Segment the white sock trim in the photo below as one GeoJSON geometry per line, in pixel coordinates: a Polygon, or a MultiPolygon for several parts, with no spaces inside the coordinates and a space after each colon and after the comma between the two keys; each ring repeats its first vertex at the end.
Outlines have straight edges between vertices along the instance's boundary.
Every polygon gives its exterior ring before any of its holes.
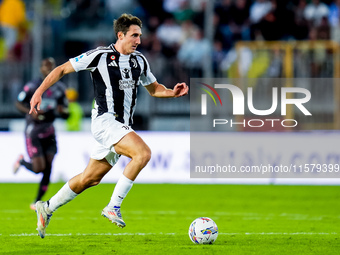
{"type": "Polygon", "coordinates": [[[108,205],[108,207],[120,206],[118,207],[120,207],[124,199],[132,187],[134,182],[128,178],[123,174],[122,175],[119,179],[115,187],[110,201],[108,205]]]}
{"type": "Polygon", "coordinates": [[[49,204],[48,208],[51,212],[52,213],[61,206],[67,203],[75,198],[78,194],[73,191],[72,190],[70,187],[68,182],[49,200],[49,204]]]}

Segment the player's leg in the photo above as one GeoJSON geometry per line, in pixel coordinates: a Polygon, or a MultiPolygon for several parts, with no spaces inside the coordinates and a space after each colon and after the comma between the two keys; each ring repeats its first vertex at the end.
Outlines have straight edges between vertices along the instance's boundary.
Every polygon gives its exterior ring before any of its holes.
{"type": "Polygon", "coordinates": [[[20,154],[17,159],[13,166],[13,173],[16,174],[21,166],[25,166],[28,170],[32,171],[32,163],[30,162],[25,161],[24,156],[21,154],[20,154]]]}
{"type": "Polygon", "coordinates": [[[72,178],[69,182],[70,187],[75,193],[79,194],[86,189],[93,186],[98,185],[103,177],[109,172],[112,167],[107,161],[105,158],[100,160],[98,160],[90,158],[90,160],[84,172],[72,178]]]}
{"type": "MultiPolygon", "coordinates": [[[[13,168],[13,172],[15,173],[19,170],[20,166],[25,166],[26,169],[34,173],[39,173],[44,172],[46,166],[46,162],[44,154],[46,150],[44,150],[44,139],[40,139],[35,132],[32,131],[30,134],[26,134],[26,149],[28,154],[30,158],[30,163],[29,161],[25,161],[23,155],[20,155],[15,163],[13,168]]],[[[54,142],[55,144],[55,140],[54,138],[54,142]]]]}
{"type": "Polygon", "coordinates": [[[86,189],[92,186],[99,184],[101,180],[105,175],[112,167],[105,159],[97,160],[90,158],[88,165],[82,173],[75,176],[66,183],[48,202],[48,210],[51,214],[58,208],[63,205],[75,198],[75,197],[86,189]]]}
{"type": "Polygon", "coordinates": [[[100,160],[96,160],[91,158],[89,163],[84,172],[74,177],[65,184],[51,199],[46,202],[39,201],[36,203],[36,207],[38,220],[38,227],[37,229],[41,238],[44,238],[46,229],[48,225],[53,212],[63,205],[64,205],[72,200],[79,194],[86,189],[90,187],[98,184],[105,175],[112,167],[105,159],[100,160]]]}
{"type": "Polygon", "coordinates": [[[40,155],[42,153],[38,153],[38,151],[31,157],[30,161],[26,161],[22,155],[19,156],[17,161],[15,163],[13,169],[14,174],[15,172],[16,174],[20,167],[21,166],[23,166],[28,170],[36,174],[39,173],[44,172],[46,165],[44,156],[40,155]]]}
{"type": "Polygon", "coordinates": [[[57,152],[57,147],[56,140],[54,135],[41,139],[37,139],[34,144],[35,148],[36,148],[32,154],[31,163],[32,161],[32,171],[35,173],[42,173],[43,175],[39,185],[37,196],[34,203],[31,204],[30,207],[33,210],[37,209],[35,205],[37,201],[41,200],[42,196],[46,193],[50,181],[50,177],[52,168],[52,164],[54,157],[57,152]]]}
{"type": "Polygon", "coordinates": [[[146,165],[149,161],[151,157],[151,151],[147,144],[143,141],[141,137],[134,132],[130,132],[121,139],[118,143],[114,145],[114,149],[117,154],[123,155],[132,159],[127,165],[124,170],[123,174],[129,179],[133,181],[135,180],[139,173],[146,165]]]}
{"type": "Polygon", "coordinates": [[[48,188],[49,182],[50,184],[50,179],[52,167],[53,157],[54,159],[54,154],[48,154],[45,158],[46,162],[46,166],[44,171],[43,172],[43,176],[39,185],[37,196],[33,204],[29,205],[32,210],[35,210],[35,203],[40,200],[41,200],[43,196],[46,192],[48,188]]]}
{"type": "Polygon", "coordinates": [[[50,136],[40,140],[40,143],[42,150],[39,155],[43,154],[42,158],[42,161],[39,156],[37,161],[34,157],[32,161],[33,163],[33,167],[35,170],[43,173],[43,176],[40,183],[37,196],[35,202],[39,201],[47,191],[50,180],[50,177],[52,169],[52,164],[55,156],[57,152],[57,147],[56,138],[54,134],[50,136]]]}
{"type": "Polygon", "coordinates": [[[150,149],[142,139],[134,132],[130,132],[125,136],[116,144],[114,146],[116,153],[129,157],[131,160],[127,165],[124,170],[123,174],[118,181],[115,187],[113,194],[109,203],[109,207],[120,207],[123,200],[126,196],[132,186],[134,181],[140,172],[145,166],[149,161],[151,157],[151,153],[150,149]]]}
{"type": "Polygon", "coordinates": [[[141,138],[134,132],[130,132],[121,139],[118,143],[114,145],[114,149],[116,153],[129,157],[131,160],[128,164],[124,170],[123,175],[119,179],[116,185],[109,203],[103,210],[102,215],[109,219],[113,223],[120,227],[125,227],[125,223],[122,218],[120,211],[120,207],[123,200],[126,196],[132,187],[134,181],[141,170],[143,169],[150,159],[151,155],[151,152],[149,148],[141,138]]]}

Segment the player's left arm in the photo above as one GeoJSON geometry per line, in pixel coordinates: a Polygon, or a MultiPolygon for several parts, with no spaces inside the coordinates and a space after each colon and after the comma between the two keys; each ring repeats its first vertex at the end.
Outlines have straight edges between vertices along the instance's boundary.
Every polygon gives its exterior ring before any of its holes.
{"type": "Polygon", "coordinates": [[[58,81],[65,75],[70,73],[75,72],[75,71],[70,61],[67,61],[67,62],[59,66],[52,70],[42,83],[36,90],[33,95],[30,102],[30,108],[29,115],[33,112],[37,113],[40,109],[40,107],[42,100],[42,94],[50,87],[58,81]]]}
{"type": "Polygon", "coordinates": [[[180,97],[185,95],[188,94],[189,88],[184,82],[182,83],[177,83],[173,89],[166,88],[164,85],[160,84],[156,81],[146,86],[145,87],[151,96],[156,97],[163,98],[167,98],[180,97]]]}

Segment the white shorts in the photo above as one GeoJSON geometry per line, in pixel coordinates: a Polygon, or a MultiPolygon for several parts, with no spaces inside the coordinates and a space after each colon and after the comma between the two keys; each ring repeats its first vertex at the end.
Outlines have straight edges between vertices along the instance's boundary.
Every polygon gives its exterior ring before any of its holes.
{"type": "Polygon", "coordinates": [[[129,133],[135,131],[131,127],[117,121],[112,113],[105,113],[102,115],[92,119],[91,127],[91,131],[96,141],[96,143],[93,149],[90,157],[97,160],[100,160],[104,158],[109,162],[113,167],[118,160],[120,156],[119,154],[115,153],[113,145],[119,142],[123,137],[129,133]]]}

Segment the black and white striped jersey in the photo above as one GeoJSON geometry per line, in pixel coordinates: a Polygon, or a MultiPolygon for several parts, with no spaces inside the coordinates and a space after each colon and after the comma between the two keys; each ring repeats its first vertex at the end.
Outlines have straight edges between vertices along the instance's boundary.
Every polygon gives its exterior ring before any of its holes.
{"type": "Polygon", "coordinates": [[[137,88],[139,84],[146,86],[156,81],[156,79],[150,70],[149,64],[143,54],[137,51],[129,55],[125,55],[118,52],[115,48],[113,44],[109,46],[96,48],[69,60],[76,72],[84,70],[90,70],[94,88],[95,102],[92,117],[94,118],[108,112],[114,114],[116,120],[127,125],[132,125],[133,121],[132,119],[135,109],[137,98],[137,88]]]}

